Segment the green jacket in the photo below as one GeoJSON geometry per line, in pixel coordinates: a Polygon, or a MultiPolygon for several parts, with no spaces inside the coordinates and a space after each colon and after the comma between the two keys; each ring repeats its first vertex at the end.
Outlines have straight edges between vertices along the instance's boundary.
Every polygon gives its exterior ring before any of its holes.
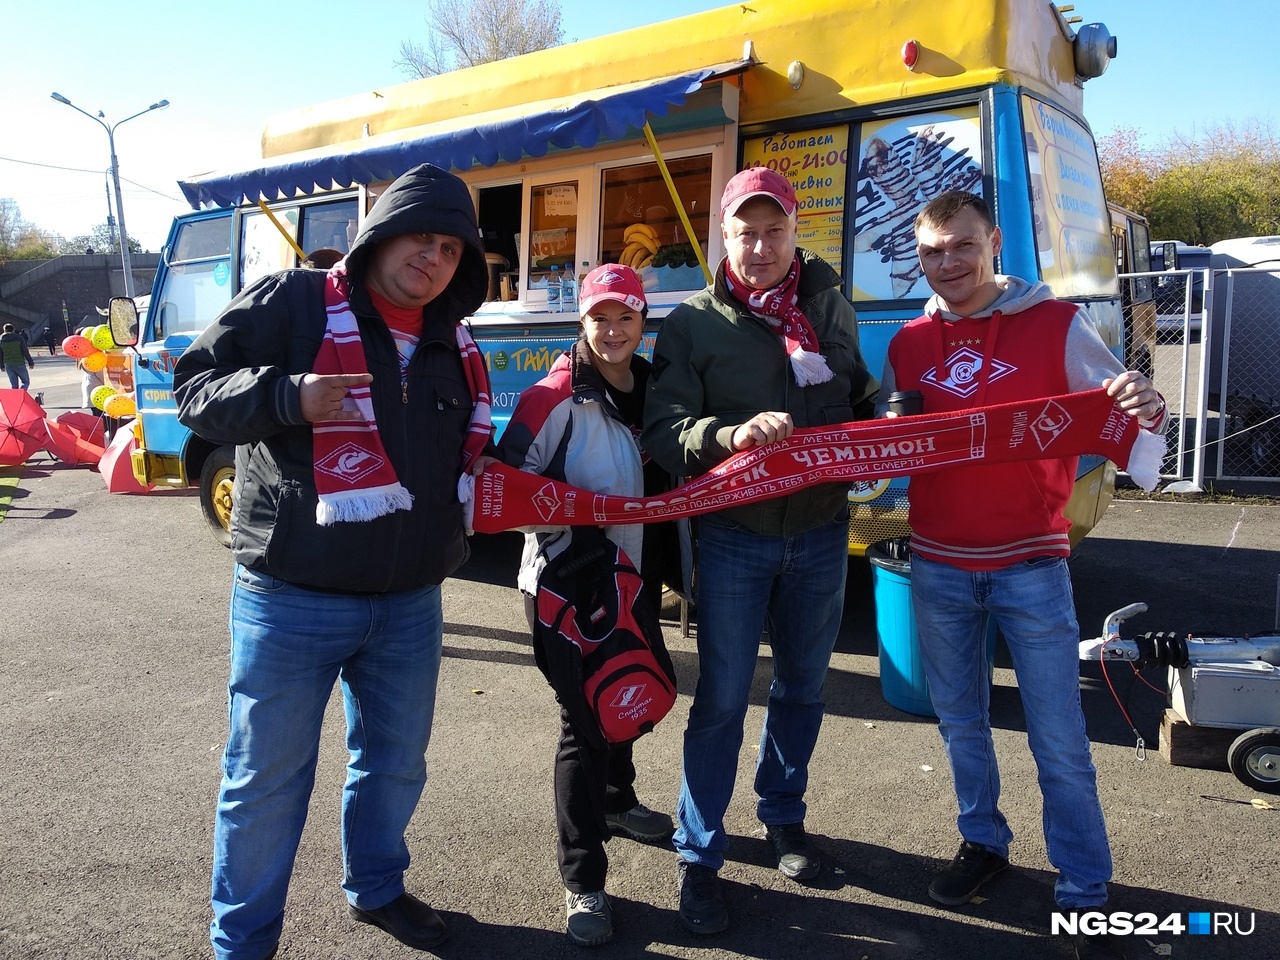
{"type": "Polygon", "coordinates": [[[0,337],[0,369],[4,369],[10,366],[20,369],[24,366],[33,366],[33,360],[26,343],[18,333],[2,333],[0,337]]]}
{"type": "MultiPolygon", "coordinates": [[[[872,418],[879,384],[868,371],[860,353],[855,310],[842,293],[838,273],[820,259],[800,249],[802,263],[798,303],[815,330],[822,352],[835,376],[831,381],[803,388],[797,386],[779,336],[726,292],[722,262],[713,285],[695,294],[663,320],[656,343],[646,402],[641,445],[662,467],[677,476],[698,477],[732,455],[731,439],[734,429],[762,411],[788,411],[797,427],[819,426],[872,418]]],[[[848,484],[820,484],[783,497],[723,510],[720,514],[762,535],[794,535],[838,518],[846,511],[848,484]]]]}

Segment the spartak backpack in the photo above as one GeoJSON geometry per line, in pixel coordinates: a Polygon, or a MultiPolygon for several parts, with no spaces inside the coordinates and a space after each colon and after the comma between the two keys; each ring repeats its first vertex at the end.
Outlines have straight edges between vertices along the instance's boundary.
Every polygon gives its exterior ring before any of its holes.
{"type": "Polygon", "coordinates": [[[570,544],[547,564],[540,576],[536,598],[537,620],[534,633],[535,658],[570,719],[576,732],[597,748],[629,742],[650,731],[670,710],[676,699],[676,678],[653,603],[643,591],[640,574],[621,548],[607,538],[598,527],[572,527],[570,544]]]}

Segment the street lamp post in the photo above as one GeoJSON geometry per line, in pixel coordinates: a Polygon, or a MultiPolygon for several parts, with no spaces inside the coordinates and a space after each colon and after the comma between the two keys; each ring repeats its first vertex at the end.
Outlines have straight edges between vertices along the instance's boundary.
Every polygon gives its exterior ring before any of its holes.
{"type": "Polygon", "coordinates": [[[85,111],[57,92],[52,92],[51,98],[78,111],[101,125],[107,133],[109,141],[111,165],[110,169],[114,187],[116,207],[116,216],[120,241],[124,278],[125,296],[133,297],[133,281],[128,237],[123,209],[118,163],[114,142],[114,132],[121,124],[151,111],[166,108],[170,103],[165,99],[152,104],[145,109],[112,124],[106,122],[101,110],[96,116],[85,111]]]}

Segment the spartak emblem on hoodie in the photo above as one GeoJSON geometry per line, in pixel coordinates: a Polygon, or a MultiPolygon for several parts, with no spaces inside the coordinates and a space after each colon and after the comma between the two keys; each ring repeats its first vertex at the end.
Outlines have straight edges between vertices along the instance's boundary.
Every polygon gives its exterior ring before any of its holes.
{"type": "MultiPolygon", "coordinates": [[[[945,377],[939,378],[936,365],[925,372],[921,379],[962,398],[968,398],[976,392],[981,381],[983,356],[967,347],[963,347],[950,355],[946,362],[945,377]]],[[[988,378],[988,384],[1017,371],[1015,366],[993,358],[988,378]]]]}

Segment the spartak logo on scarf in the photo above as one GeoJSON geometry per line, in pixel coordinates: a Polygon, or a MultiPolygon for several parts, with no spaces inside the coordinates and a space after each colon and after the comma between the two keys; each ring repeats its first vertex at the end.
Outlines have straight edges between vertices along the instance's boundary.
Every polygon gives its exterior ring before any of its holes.
{"type": "Polygon", "coordinates": [[[800,259],[797,253],[784,279],[775,287],[764,290],[752,288],[736,275],[729,264],[725,263],[725,281],[730,293],[778,332],[789,359],[798,385],[802,387],[829,381],[835,376],[820,352],[816,334],[808,320],[797,306],[800,275],[800,259]]]}
{"type": "MultiPolygon", "coordinates": [[[[368,521],[397,510],[411,510],[414,498],[400,483],[388,459],[378,433],[368,384],[350,387],[345,409],[351,403],[361,416],[360,420],[318,421],[312,426],[314,474],[318,497],[316,515],[318,523],[326,527],[341,521],[368,521]]],[[[330,269],[325,283],[326,331],[311,372],[321,375],[368,373],[356,318],[349,304],[350,286],[343,260],[330,269]]]]}

